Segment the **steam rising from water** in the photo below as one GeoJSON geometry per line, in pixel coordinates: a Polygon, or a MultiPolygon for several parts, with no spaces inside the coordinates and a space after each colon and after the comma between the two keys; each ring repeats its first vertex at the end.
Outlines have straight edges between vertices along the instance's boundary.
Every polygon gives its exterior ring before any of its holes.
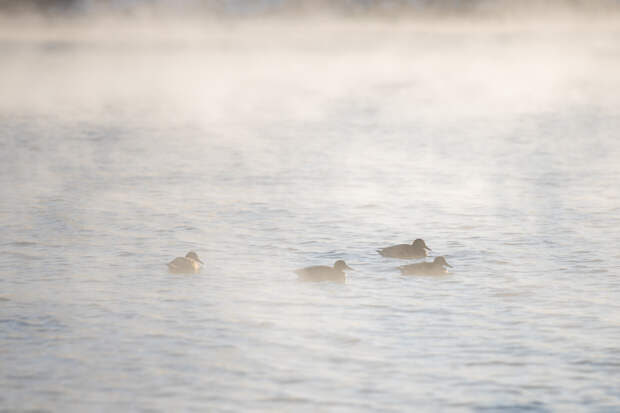
{"type": "Polygon", "coordinates": [[[155,118],[206,123],[224,120],[233,113],[239,124],[270,119],[323,118],[330,109],[324,103],[337,103],[339,98],[355,96],[362,106],[365,96],[385,95],[376,109],[382,117],[394,119],[410,116],[412,112],[437,117],[498,111],[520,112],[541,110],[557,102],[579,103],[614,98],[603,92],[617,85],[614,41],[616,26],[613,21],[521,21],[509,23],[420,21],[393,23],[383,21],[283,20],[233,22],[145,20],[115,21],[106,20],[78,21],[63,22],[5,22],[0,33],[3,55],[0,108],[5,112],[25,109],[77,117],[108,110],[158,111],[155,118]],[[604,70],[603,85],[593,85],[592,75],[604,70]]]}
{"type": "MultiPolygon", "coordinates": [[[[464,133],[490,137],[505,130],[501,120],[554,110],[559,107],[620,107],[620,95],[608,92],[620,88],[616,21],[603,19],[594,21],[570,19],[502,22],[469,20],[357,21],[332,19],[288,20],[278,19],[216,22],[212,20],[109,20],[6,21],[1,27],[0,113],[9,118],[27,113],[37,119],[53,118],[71,122],[124,120],[156,128],[192,127],[221,140],[220,144],[248,148],[265,146],[263,138],[257,139],[255,131],[264,128],[277,129],[274,136],[284,133],[288,124],[332,122],[339,127],[323,131],[308,144],[324,139],[332,146],[327,150],[360,165],[361,171],[376,163],[404,156],[397,144],[390,142],[390,128],[411,124],[447,129],[459,118],[473,121],[473,131],[452,130],[451,146],[435,147],[444,169],[463,168],[463,159],[451,166],[447,155],[464,145],[479,145],[460,136],[464,133]],[[372,119],[370,138],[386,142],[369,154],[367,145],[347,146],[347,135],[351,133],[350,119],[372,119]]],[[[476,165],[467,164],[461,193],[496,197],[484,192],[487,183],[477,179],[476,165]]],[[[88,154],[80,153],[77,160],[72,148],[54,148],[73,162],[92,162],[88,154]]],[[[501,143],[491,137],[476,149],[488,155],[497,151],[501,143]]],[[[272,163],[289,164],[291,155],[275,154],[272,163]]],[[[433,131],[423,131],[427,136],[422,145],[434,145],[433,131]]],[[[207,143],[199,139],[185,143],[198,149],[207,143]]],[[[272,138],[269,145],[279,145],[279,138],[272,138]]],[[[43,157],[39,169],[49,161],[43,157]]],[[[421,131],[411,130],[412,138],[421,131]]],[[[121,152],[109,156],[125,157],[121,152]]]]}

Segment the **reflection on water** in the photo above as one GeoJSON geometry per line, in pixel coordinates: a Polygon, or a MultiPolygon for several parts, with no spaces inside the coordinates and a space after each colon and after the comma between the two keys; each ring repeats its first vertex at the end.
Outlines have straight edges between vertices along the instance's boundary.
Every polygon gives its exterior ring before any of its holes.
{"type": "Polygon", "coordinates": [[[2,31],[0,75],[0,345],[2,406],[9,409],[42,410],[376,411],[485,409],[593,411],[618,409],[620,398],[614,378],[620,373],[619,331],[620,145],[615,137],[620,127],[620,52],[616,26],[609,24],[510,27],[317,22],[311,23],[162,28],[51,27],[46,31],[2,31]],[[396,267],[409,262],[380,257],[377,248],[423,238],[454,267],[449,277],[402,277],[396,267]],[[330,265],[340,258],[355,268],[344,284],[297,282],[293,269],[311,265],[330,265]],[[193,249],[206,263],[198,275],[169,275],[165,263],[193,249]]]}

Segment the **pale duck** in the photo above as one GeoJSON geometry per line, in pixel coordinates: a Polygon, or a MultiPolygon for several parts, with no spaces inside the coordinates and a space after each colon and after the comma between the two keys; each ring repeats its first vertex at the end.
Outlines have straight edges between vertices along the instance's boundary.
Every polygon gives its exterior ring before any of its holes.
{"type": "Polygon", "coordinates": [[[168,268],[171,273],[197,273],[203,263],[198,257],[198,255],[193,251],[189,251],[185,257],[178,257],[173,260],[167,264],[168,268]]]}

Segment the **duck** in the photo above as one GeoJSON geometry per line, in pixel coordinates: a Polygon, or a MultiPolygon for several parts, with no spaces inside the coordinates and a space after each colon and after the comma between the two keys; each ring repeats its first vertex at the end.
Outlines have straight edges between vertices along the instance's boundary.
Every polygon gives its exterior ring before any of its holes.
{"type": "Polygon", "coordinates": [[[437,256],[433,262],[425,262],[406,265],[398,267],[403,275],[441,275],[449,273],[443,266],[453,268],[447,262],[443,256],[437,256]]]}
{"type": "Polygon", "coordinates": [[[203,263],[198,257],[195,251],[190,251],[183,257],[177,257],[167,264],[169,271],[172,273],[180,274],[181,273],[197,273],[203,263]]]}
{"type": "Polygon", "coordinates": [[[385,257],[407,259],[412,259],[423,258],[427,256],[427,251],[432,249],[428,247],[423,239],[416,239],[411,245],[407,244],[402,244],[391,246],[377,250],[379,254],[385,257]]]}
{"type": "Polygon", "coordinates": [[[332,281],[344,283],[346,276],[344,270],[354,270],[346,264],[344,260],[339,260],[334,263],[333,267],[320,265],[318,266],[312,266],[296,270],[295,273],[298,274],[300,280],[313,282],[332,281]]]}

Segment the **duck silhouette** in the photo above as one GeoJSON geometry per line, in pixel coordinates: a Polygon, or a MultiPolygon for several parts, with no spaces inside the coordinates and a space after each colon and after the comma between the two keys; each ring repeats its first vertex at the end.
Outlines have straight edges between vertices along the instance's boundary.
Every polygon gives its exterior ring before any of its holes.
{"type": "Polygon", "coordinates": [[[433,262],[425,262],[406,265],[398,267],[403,275],[442,275],[448,273],[444,266],[452,268],[452,266],[448,264],[443,256],[437,256],[433,262]]]}
{"type": "Polygon", "coordinates": [[[379,254],[385,257],[407,259],[419,258],[423,258],[427,256],[427,251],[432,249],[428,247],[423,239],[417,239],[411,244],[402,244],[391,246],[382,249],[376,250],[379,254]]]}
{"type": "Polygon", "coordinates": [[[346,276],[344,270],[354,270],[346,264],[342,259],[335,262],[333,267],[325,266],[312,266],[296,270],[295,273],[298,274],[299,278],[304,281],[317,282],[326,281],[345,282],[346,276]]]}

